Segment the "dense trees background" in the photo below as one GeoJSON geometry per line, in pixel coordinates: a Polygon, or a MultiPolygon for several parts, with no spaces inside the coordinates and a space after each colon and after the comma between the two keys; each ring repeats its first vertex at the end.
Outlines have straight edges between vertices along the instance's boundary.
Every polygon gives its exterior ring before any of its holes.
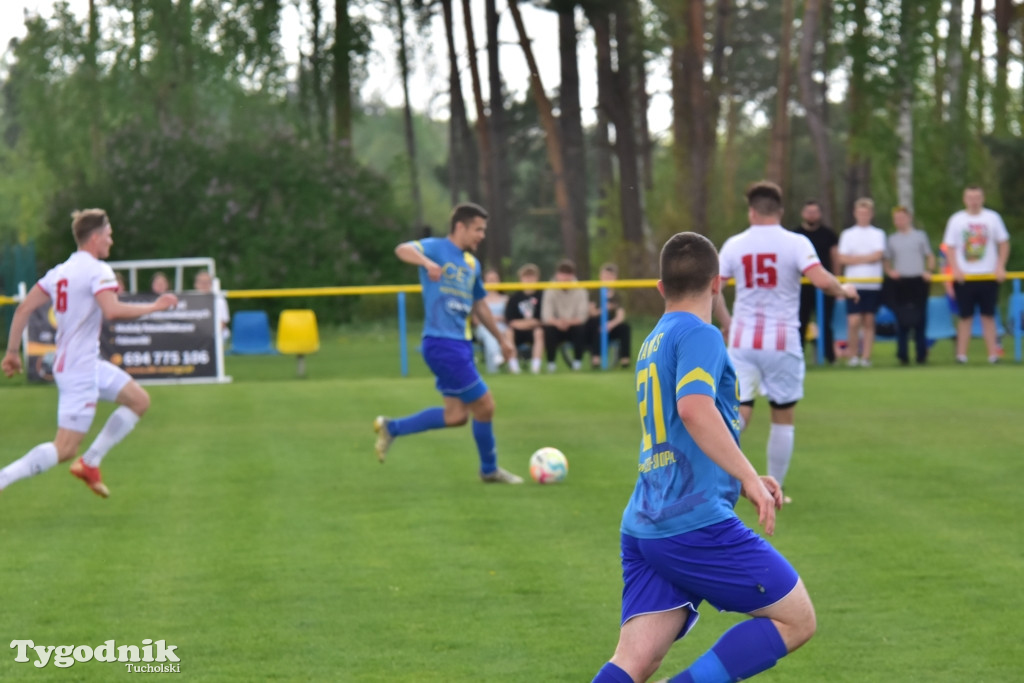
{"type": "MultiPolygon", "coordinates": [[[[115,221],[118,258],[213,255],[227,288],[395,282],[412,276],[389,255],[395,243],[432,229],[443,234],[451,202],[468,199],[487,205],[495,216],[482,258],[508,275],[526,259],[549,269],[562,256],[574,257],[587,277],[606,259],[618,260],[628,275],[651,275],[660,241],[677,230],[700,230],[719,242],[746,225],[741,190],[750,181],[769,176],[784,185],[790,223],[807,197],[820,199],[833,226],[845,227],[857,196],[875,198],[880,228],[891,228],[887,211],[898,202],[913,206],[918,222],[936,242],[966,183],[982,183],[1015,236],[1023,236],[1024,208],[1021,4],[1010,0],[547,0],[227,0],[91,0],[84,19],[59,3],[51,16],[27,18],[27,35],[8,46],[0,73],[0,246],[34,240],[42,264],[60,259],[69,249],[68,214],[74,207],[106,206],[115,221]],[[405,97],[397,110],[359,96],[377,59],[395,62],[405,97]],[[424,61],[445,73],[433,119],[413,108],[408,93],[424,61]],[[672,121],[665,131],[650,131],[651,109],[671,100],[672,121]],[[529,82],[506,82],[510,54],[532,66],[529,82]],[[302,19],[301,37],[282,36],[282,13],[296,7],[302,19]],[[558,45],[537,45],[534,36],[543,21],[557,27],[558,45]],[[560,79],[542,79],[535,61],[558,58],[560,79]],[[504,23],[516,28],[518,55],[497,40],[504,23]],[[597,91],[595,111],[581,107],[582,87],[597,91]],[[298,41],[298,59],[286,57],[288,41],[298,41]]],[[[1017,248],[1011,262],[1021,269],[1024,250],[1017,248]]]]}

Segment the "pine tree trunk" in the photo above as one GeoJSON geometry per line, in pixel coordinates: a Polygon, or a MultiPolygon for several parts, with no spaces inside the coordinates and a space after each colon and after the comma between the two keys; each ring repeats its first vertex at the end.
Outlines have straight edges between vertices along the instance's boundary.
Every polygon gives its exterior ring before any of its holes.
{"type": "Polygon", "coordinates": [[[498,35],[499,19],[495,0],[485,0],[485,10],[488,42],[487,46],[490,101],[490,115],[488,119],[490,130],[490,155],[489,164],[491,181],[487,247],[488,263],[495,266],[501,263],[503,258],[511,254],[511,237],[507,217],[506,180],[507,176],[505,148],[507,136],[505,128],[504,91],[501,77],[499,56],[500,44],[498,35]]]}
{"type": "Polygon", "coordinates": [[[961,2],[951,2],[949,13],[949,33],[947,46],[946,73],[946,88],[949,95],[949,139],[963,142],[959,144],[953,144],[948,147],[950,176],[955,183],[962,184],[966,182],[967,167],[965,150],[966,134],[966,92],[964,80],[962,33],[963,29],[963,10],[961,2]]]}
{"type": "Polygon", "coordinates": [[[1007,110],[1009,99],[1008,74],[1008,65],[1010,50],[1010,31],[1014,15],[1014,9],[1013,0],[996,0],[995,12],[996,30],[996,77],[992,100],[993,124],[993,133],[998,137],[1007,137],[1009,133],[1007,110]]]}
{"type": "Polygon", "coordinates": [[[590,276],[589,240],[586,200],[586,165],[580,100],[579,96],[580,82],[577,53],[578,36],[575,18],[575,5],[570,4],[559,11],[559,44],[561,75],[560,100],[560,119],[565,169],[565,177],[571,207],[575,238],[574,258],[581,278],[586,279],[590,276]]]}
{"type": "Polygon", "coordinates": [[[813,79],[814,67],[814,56],[823,2],[828,0],[806,0],[802,25],[803,34],[801,39],[798,70],[800,86],[801,103],[806,113],[807,123],[814,146],[819,182],[818,194],[823,214],[831,225],[836,225],[834,190],[828,135],[825,124],[822,100],[813,79]]]}
{"type": "Polygon", "coordinates": [[[414,208],[414,234],[420,234],[424,225],[423,206],[418,170],[417,153],[413,116],[409,93],[409,58],[406,41],[404,0],[395,0],[397,12],[397,29],[399,41],[399,61],[402,85],[404,104],[403,112],[404,130],[409,167],[411,190],[414,208]]]}
{"type": "Polygon", "coordinates": [[[350,51],[352,40],[352,28],[348,10],[348,0],[335,0],[335,11],[336,21],[333,54],[334,127],[335,141],[347,154],[352,152],[352,113],[350,51]]]}
{"type": "Polygon", "coordinates": [[[782,0],[782,23],[780,35],[779,57],[775,116],[772,129],[772,139],[766,175],[769,180],[784,186],[787,176],[787,160],[789,152],[790,133],[789,102],[791,79],[791,64],[790,55],[794,15],[794,0],[782,0]]]}
{"type": "MultiPolygon", "coordinates": [[[[485,199],[485,205],[489,207],[494,204],[491,194],[493,183],[491,177],[491,151],[490,128],[486,107],[482,94],[482,85],[477,56],[477,48],[472,23],[470,0],[462,0],[463,16],[474,103],[476,112],[476,127],[479,144],[478,162],[479,174],[477,179],[482,187],[482,192],[485,199]]],[[[492,267],[498,267],[500,262],[488,261],[492,267]]],[[[491,256],[490,245],[486,245],[491,256]]]]}
{"type": "Polygon", "coordinates": [[[450,105],[449,140],[449,178],[451,202],[454,206],[465,198],[471,201],[480,202],[478,159],[476,148],[468,122],[464,97],[461,84],[454,33],[452,0],[441,0],[449,60],[449,83],[450,105]]]}
{"type": "Polygon", "coordinates": [[[508,5],[519,36],[519,41],[529,68],[531,89],[545,134],[545,140],[548,161],[554,177],[554,187],[556,203],[559,214],[563,251],[567,257],[576,260],[577,256],[576,231],[573,221],[573,213],[567,186],[561,139],[558,124],[554,117],[552,105],[544,89],[531,45],[524,26],[517,0],[509,0],[508,5]]]}

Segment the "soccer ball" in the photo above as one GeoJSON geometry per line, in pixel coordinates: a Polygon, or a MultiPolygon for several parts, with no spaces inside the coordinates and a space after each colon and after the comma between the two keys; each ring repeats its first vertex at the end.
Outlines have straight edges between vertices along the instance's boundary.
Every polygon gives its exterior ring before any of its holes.
{"type": "Polygon", "coordinates": [[[551,447],[544,447],[539,449],[531,455],[529,465],[530,476],[538,483],[543,484],[557,483],[565,479],[568,471],[568,463],[564,454],[558,449],[551,447]]]}

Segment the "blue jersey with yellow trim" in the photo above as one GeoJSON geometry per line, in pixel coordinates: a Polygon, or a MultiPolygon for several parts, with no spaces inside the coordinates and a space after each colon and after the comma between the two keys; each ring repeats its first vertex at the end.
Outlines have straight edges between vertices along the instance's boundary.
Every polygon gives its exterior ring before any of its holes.
{"type": "Polygon", "coordinates": [[[721,332],[694,315],[686,312],[672,312],[664,315],[642,345],[636,363],[637,397],[642,426],[638,480],[622,519],[621,531],[637,538],[663,538],[705,527],[735,516],[734,508],[740,492],[740,483],[715,463],[700,449],[687,431],[677,411],[677,401],[687,395],[698,394],[712,397],[723,420],[738,443],[739,427],[738,418],[739,396],[735,372],[728,357],[721,332]]]}
{"type": "Polygon", "coordinates": [[[475,301],[483,298],[486,294],[482,284],[479,263],[473,255],[460,249],[448,238],[428,238],[412,242],[413,246],[442,267],[442,278],[437,282],[430,281],[425,268],[419,267],[419,277],[423,290],[425,317],[423,336],[465,340],[473,339],[470,314],[475,301]]]}

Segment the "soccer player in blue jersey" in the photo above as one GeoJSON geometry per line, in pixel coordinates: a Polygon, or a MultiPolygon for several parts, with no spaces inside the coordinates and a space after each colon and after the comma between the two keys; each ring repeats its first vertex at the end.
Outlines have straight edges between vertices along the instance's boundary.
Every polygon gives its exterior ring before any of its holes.
{"type": "Polygon", "coordinates": [[[738,395],[736,377],[719,330],[710,324],[713,302],[721,287],[718,256],[712,242],[697,233],[679,233],[667,241],[661,253],[661,279],[657,285],[666,302],[665,313],[641,347],[637,359],[637,397],[642,426],[638,482],[621,520],[621,552],[624,582],[620,638],[614,654],[592,683],[639,683],[654,675],[674,641],[683,637],[695,623],[703,600],[719,610],[744,613],[753,617],[729,629],[712,648],[669,683],[723,683],[745,679],[767,669],[808,640],[815,631],[815,614],[808,593],[793,567],[774,548],[738,519],[733,509],[741,492],[754,506],[767,535],[773,534],[776,510],[782,507],[782,489],[771,476],[759,476],[739,447],[738,395]]]}
{"type": "Polygon", "coordinates": [[[375,449],[379,460],[383,462],[393,440],[397,437],[439,428],[461,426],[472,416],[472,430],[479,454],[481,480],[490,483],[521,484],[522,478],[499,467],[492,423],[495,407],[492,395],[476,368],[472,345],[472,313],[500,341],[506,360],[515,356],[515,350],[500,332],[486,303],[479,263],[472,254],[485,236],[488,214],[481,206],[465,202],[452,209],[450,234],[445,238],[429,238],[400,244],[395,251],[400,260],[419,267],[425,311],[425,323],[422,342],[423,357],[437,379],[435,385],[444,398],[444,407],[433,407],[403,418],[377,417],[373,425],[377,435],[375,449]]]}

